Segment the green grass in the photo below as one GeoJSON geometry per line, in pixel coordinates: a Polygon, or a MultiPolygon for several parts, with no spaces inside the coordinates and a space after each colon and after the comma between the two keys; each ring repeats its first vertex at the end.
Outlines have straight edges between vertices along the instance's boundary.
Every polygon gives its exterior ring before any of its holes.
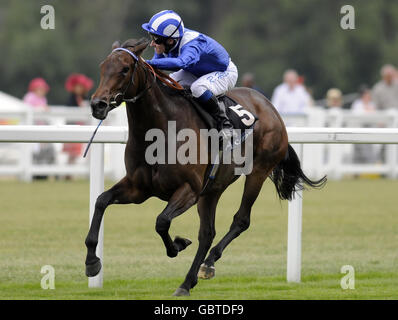
{"type": "MultiPolygon", "coordinates": [[[[89,185],[87,181],[72,181],[36,182],[29,184],[13,181],[0,181],[1,206],[0,221],[0,299],[177,299],[171,295],[183,280],[195,254],[197,246],[198,218],[195,207],[173,221],[170,232],[172,236],[178,235],[192,239],[194,243],[173,260],[167,257],[161,240],[154,230],[156,217],[165,206],[165,202],[153,198],[140,205],[113,205],[107,209],[105,217],[104,289],[88,289],[84,268],[86,250],[84,242],[88,229],[88,201],[89,185]],[[50,264],[55,268],[55,290],[41,290],[41,266],[50,264]]],[[[346,180],[338,182],[330,181],[323,190],[304,192],[302,279],[300,284],[286,283],[287,203],[278,201],[273,185],[267,181],[253,209],[250,228],[230,245],[216,265],[216,278],[206,281],[201,279],[187,299],[398,299],[398,266],[397,199],[398,181],[382,180],[346,180]],[[341,275],[340,270],[343,265],[352,265],[355,269],[355,290],[342,290],[340,286],[341,275]]],[[[216,243],[228,231],[234,213],[238,207],[243,187],[242,178],[227,190],[219,204],[216,221],[216,243]]]]}

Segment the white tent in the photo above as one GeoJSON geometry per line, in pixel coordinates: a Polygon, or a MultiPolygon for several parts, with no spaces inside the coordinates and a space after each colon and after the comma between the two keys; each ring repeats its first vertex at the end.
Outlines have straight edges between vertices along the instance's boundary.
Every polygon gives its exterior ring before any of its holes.
{"type": "Polygon", "coordinates": [[[4,112],[18,112],[18,111],[22,112],[26,111],[29,107],[25,104],[24,104],[22,100],[5,93],[0,91],[0,115],[4,112]]]}

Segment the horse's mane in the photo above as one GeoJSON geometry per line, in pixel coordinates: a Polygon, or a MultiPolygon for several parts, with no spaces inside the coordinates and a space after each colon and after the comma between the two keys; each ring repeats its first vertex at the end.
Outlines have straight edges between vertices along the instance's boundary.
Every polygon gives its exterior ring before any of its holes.
{"type": "Polygon", "coordinates": [[[123,48],[134,48],[146,42],[148,43],[148,39],[144,38],[142,38],[138,40],[136,39],[129,39],[124,42],[121,46],[123,48]]]}
{"type": "MultiPolygon", "coordinates": [[[[121,46],[121,47],[126,49],[130,49],[130,48],[134,50],[134,48],[148,42],[148,39],[144,38],[139,39],[139,40],[131,38],[131,39],[126,40],[121,46]]],[[[159,81],[157,81],[157,82],[160,86],[170,96],[181,95],[182,91],[180,90],[176,90],[167,86],[163,83],[159,81]]],[[[157,75],[163,77],[163,78],[167,78],[167,74],[162,71],[156,68],[154,68],[155,71],[157,75]]]]}

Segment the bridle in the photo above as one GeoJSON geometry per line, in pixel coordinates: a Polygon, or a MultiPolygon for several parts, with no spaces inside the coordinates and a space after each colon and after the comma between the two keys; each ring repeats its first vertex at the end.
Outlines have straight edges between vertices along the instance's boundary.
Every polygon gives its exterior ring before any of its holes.
{"type": "MultiPolygon", "coordinates": [[[[140,60],[137,55],[125,48],[119,47],[112,50],[111,54],[116,51],[122,51],[126,52],[131,56],[132,56],[135,62],[133,72],[130,81],[127,86],[125,90],[117,93],[113,96],[106,102],[108,110],[108,112],[118,106],[117,100],[120,95],[123,103],[123,101],[126,102],[134,103],[140,98],[144,95],[144,93],[150,89],[156,81],[157,76],[153,69],[150,65],[146,63],[144,59],[140,57],[142,62],[149,67],[154,76],[153,81],[149,86],[146,86],[148,80],[148,76],[145,68],[143,68],[146,77],[145,82],[145,89],[138,94],[132,98],[125,98],[126,93],[129,89],[134,83],[135,74],[140,60]]],[[[87,153],[92,142],[98,129],[104,120],[101,120],[97,126],[90,139],[86,147],[83,157],[86,157],[87,153]]]]}
{"type": "Polygon", "coordinates": [[[111,54],[117,51],[123,51],[127,53],[136,61],[131,79],[129,83],[125,89],[117,93],[113,96],[107,101],[107,107],[112,109],[117,107],[118,103],[117,98],[121,97],[122,101],[126,102],[135,103],[139,99],[150,89],[151,89],[157,78],[162,82],[168,86],[175,89],[180,90],[184,89],[179,83],[167,75],[160,72],[160,77],[155,71],[153,67],[144,60],[141,56],[137,57],[137,55],[131,51],[123,47],[119,47],[112,50],[111,54]],[[143,67],[145,75],[145,88],[138,94],[132,98],[125,98],[125,96],[130,87],[134,85],[134,80],[136,71],[140,61],[144,65],[143,67]],[[148,79],[148,74],[146,68],[153,74],[153,80],[151,84],[147,87],[148,79]]]}
{"type": "MultiPolygon", "coordinates": [[[[121,97],[122,101],[126,102],[135,103],[139,99],[150,89],[151,89],[157,78],[166,85],[171,88],[178,90],[184,90],[184,88],[176,81],[166,74],[159,72],[160,76],[156,73],[152,66],[149,64],[140,56],[139,57],[131,51],[125,48],[119,47],[112,50],[111,54],[116,51],[123,51],[128,53],[135,60],[134,69],[130,81],[125,89],[119,92],[107,99],[106,103],[108,112],[118,106],[117,98],[121,97]],[[134,80],[136,71],[140,61],[144,65],[143,68],[145,75],[145,87],[142,91],[132,98],[125,98],[125,96],[130,87],[134,85],[134,80]],[[153,82],[147,87],[148,79],[148,74],[146,68],[153,74],[153,82]]],[[[86,157],[87,153],[92,142],[98,129],[104,120],[101,120],[97,126],[93,134],[86,147],[83,157],[86,157]]]]}
{"type": "Polygon", "coordinates": [[[135,75],[140,59],[144,62],[146,62],[140,57],[139,59],[136,54],[125,48],[119,47],[112,50],[111,54],[114,52],[119,51],[123,51],[128,53],[134,60],[135,61],[134,68],[130,81],[127,86],[125,90],[122,91],[115,94],[109,101],[108,105],[115,106],[118,104],[117,99],[121,96],[122,101],[127,102],[135,103],[137,100],[143,96],[145,92],[149,90],[156,81],[156,73],[152,72],[154,76],[153,82],[148,86],[146,86],[148,80],[148,76],[147,73],[143,67],[146,78],[145,81],[145,89],[143,90],[138,94],[132,98],[125,98],[125,96],[130,87],[134,85],[134,81],[135,75]]]}

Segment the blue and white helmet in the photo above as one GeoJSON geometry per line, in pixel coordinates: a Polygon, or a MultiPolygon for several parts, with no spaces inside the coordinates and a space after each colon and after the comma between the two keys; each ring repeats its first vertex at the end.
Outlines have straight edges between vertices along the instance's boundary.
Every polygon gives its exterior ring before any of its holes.
{"type": "Polygon", "coordinates": [[[149,22],[142,25],[142,28],[152,34],[155,34],[162,37],[169,38],[179,38],[183,36],[184,32],[184,25],[182,20],[180,16],[175,12],[171,10],[163,10],[152,17],[149,22]]]}

